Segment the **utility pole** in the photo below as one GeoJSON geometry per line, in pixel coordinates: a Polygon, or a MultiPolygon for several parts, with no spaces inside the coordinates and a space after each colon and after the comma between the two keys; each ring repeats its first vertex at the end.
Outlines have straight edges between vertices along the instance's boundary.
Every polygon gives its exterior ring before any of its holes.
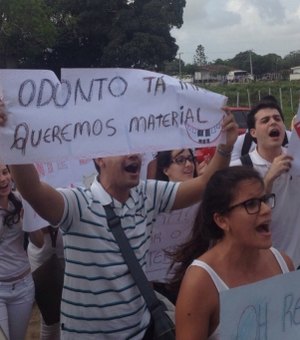
{"type": "Polygon", "coordinates": [[[181,62],[181,56],[183,53],[184,52],[179,52],[179,79],[183,78],[182,77],[181,62]]]}

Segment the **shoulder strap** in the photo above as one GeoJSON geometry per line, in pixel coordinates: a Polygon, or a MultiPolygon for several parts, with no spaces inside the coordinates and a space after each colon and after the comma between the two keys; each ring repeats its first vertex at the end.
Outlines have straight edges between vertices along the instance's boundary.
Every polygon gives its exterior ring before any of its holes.
{"type": "Polygon", "coordinates": [[[251,145],[253,141],[253,139],[250,133],[248,132],[245,133],[244,141],[242,146],[241,155],[242,156],[249,153],[249,151],[251,147],[251,145]]]}
{"type": "Polygon", "coordinates": [[[246,155],[242,155],[240,158],[242,165],[247,166],[253,167],[253,163],[249,154],[244,154],[246,155]]]}
{"type": "Polygon", "coordinates": [[[284,259],[280,252],[275,248],[271,247],[270,249],[273,254],[275,257],[283,273],[285,273],[289,272],[289,270],[287,264],[284,259]]]}
{"type": "Polygon", "coordinates": [[[132,249],[128,240],[125,234],[121,225],[121,220],[115,213],[111,205],[103,205],[104,209],[106,213],[108,224],[119,246],[120,250],[137,285],[140,291],[144,298],[149,309],[152,314],[163,306],[160,302],[155,295],[154,291],[145,275],[145,274],[140,265],[133,250],[132,249]]]}
{"type": "Polygon", "coordinates": [[[285,145],[289,144],[289,140],[288,139],[287,134],[285,131],[285,136],[283,141],[282,146],[287,146],[285,145]]]}
{"type": "Polygon", "coordinates": [[[214,270],[212,267],[211,267],[206,263],[200,260],[196,259],[191,263],[191,266],[196,266],[200,267],[206,271],[209,275],[214,283],[215,286],[219,293],[220,292],[226,290],[230,289],[229,288],[227,285],[219,276],[214,270]]]}

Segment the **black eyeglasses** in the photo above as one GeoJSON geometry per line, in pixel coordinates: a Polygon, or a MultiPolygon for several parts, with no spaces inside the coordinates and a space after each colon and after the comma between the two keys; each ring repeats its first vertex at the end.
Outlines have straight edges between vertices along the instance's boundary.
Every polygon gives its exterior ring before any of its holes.
{"type": "Polygon", "coordinates": [[[237,207],[242,206],[244,207],[248,214],[256,214],[260,212],[262,202],[269,206],[272,210],[275,206],[275,195],[276,194],[272,193],[271,194],[267,194],[263,196],[260,198],[253,198],[240,203],[234,205],[228,208],[227,212],[228,212],[237,207]]]}
{"type": "Polygon", "coordinates": [[[186,164],[187,161],[191,163],[194,163],[194,157],[192,155],[186,156],[180,155],[182,156],[174,157],[176,158],[172,159],[172,163],[176,163],[176,164],[181,166],[186,164]]]}

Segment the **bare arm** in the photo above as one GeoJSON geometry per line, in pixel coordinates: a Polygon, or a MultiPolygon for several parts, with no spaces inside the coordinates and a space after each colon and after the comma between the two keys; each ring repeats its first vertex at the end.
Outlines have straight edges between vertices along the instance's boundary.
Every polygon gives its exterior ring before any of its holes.
{"type": "Polygon", "coordinates": [[[237,137],[238,133],[238,129],[237,125],[234,120],[232,114],[228,113],[224,119],[223,124],[223,129],[227,134],[227,140],[226,144],[220,145],[217,148],[217,150],[202,175],[193,179],[180,183],[175,200],[174,204],[172,209],[180,209],[191,205],[196,203],[200,201],[207,183],[210,178],[216,171],[229,166],[230,161],[231,157],[231,153],[232,149],[237,137]]]}
{"type": "Polygon", "coordinates": [[[294,263],[293,262],[291,258],[286,254],[282,252],[281,253],[281,254],[283,257],[288,267],[289,271],[294,271],[295,269],[294,263]]]}
{"type": "Polygon", "coordinates": [[[219,321],[219,300],[218,293],[214,285],[208,275],[204,270],[196,267],[190,267],[187,270],[181,285],[176,305],[175,313],[176,337],[177,340],[207,340],[210,333],[212,333],[217,326],[219,321]]]}
{"type": "MultiPolygon", "coordinates": [[[[49,185],[40,181],[39,176],[34,165],[30,164],[24,165],[10,165],[9,167],[18,190],[23,197],[41,217],[48,221],[52,225],[56,225],[61,220],[64,209],[64,201],[62,195],[52,187],[49,185]]],[[[3,102],[0,98],[0,126],[5,126],[7,119],[3,102]]]]}
{"type": "Polygon", "coordinates": [[[59,192],[49,185],[45,183],[40,181],[39,176],[34,165],[30,164],[24,165],[10,165],[9,167],[18,190],[22,196],[32,207],[40,216],[46,220],[52,225],[56,225],[61,219],[63,215],[64,207],[64,201],[62,196],[59,192]]]}

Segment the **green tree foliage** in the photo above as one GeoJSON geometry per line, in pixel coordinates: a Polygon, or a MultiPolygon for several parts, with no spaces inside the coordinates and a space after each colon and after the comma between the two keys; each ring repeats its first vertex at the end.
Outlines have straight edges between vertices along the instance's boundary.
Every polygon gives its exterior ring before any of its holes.
{"type": "Polygon", "coordinates": [[[181,0],[174,1],[160,0],[137,0],[130,3],[126,8],[121,11],[110,32],[109,37],[109,42],[103,50],[102,65],[108,66],[135,67],[156,70],[162,70],[165,61],[169,61],[173,60],[178,49],[175,39],[170,35],[170,29],[175,26],[179,28],[182,24],[183,7],[185,6],[185,1],[181,0]]]}
{"type": "Polygon", "coordinates": [[[207,65],[207,58],[205,54],[205,48],[200,44],[199,46],[198,44],[194,57],[194,64],[196,64],[198,66],[202,66],[207,65]]]}
{"type": "Polygon", "coordinates": [[[16,66],[27,66],[48,68],[58,71],[62,67],[135,67],[162,70],[164,63],[173,60],[176,55],[178,47],[170,32],[173,27],[181,27],[183,20],[183,11],[186,1],[181,0],[24,0],[1,0],[0,5],[1,14],[0,21],[1,34],[0,39],[0,52],[4,61],[2,67],[9,66],[9,61],[14,59],[16,66]]]}
{"type": "Polygon", "coordinates": [[[49,14],[48,9],[43,0],[0,0],[0,67],[9,67],[26,66],[38,56],[42,54],[46,48],[51,48],[55,40],[56,34],[54,25],[49,18],[49,14]]]}
{"type": "Polygon", "coordinates": [[[290,52],[287,56],[285,56],[282,63],[284,68],[288,69],[295,66],[299,66],[300,64],[300,50],[296,50],[298,51],[294,51],[290,52]]]}

